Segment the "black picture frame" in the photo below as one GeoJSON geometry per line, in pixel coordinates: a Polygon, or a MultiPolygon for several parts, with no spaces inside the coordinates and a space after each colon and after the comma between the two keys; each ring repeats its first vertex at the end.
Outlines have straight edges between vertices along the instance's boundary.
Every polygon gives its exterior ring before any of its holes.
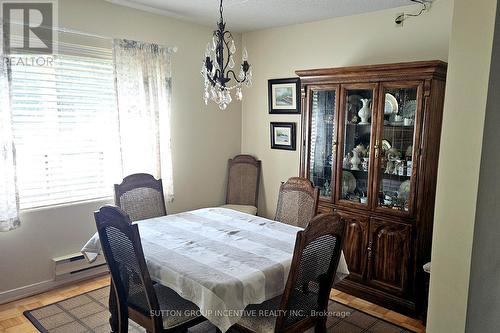
{"type": "Polygon", "coordinates": [[[268,102],[269,114],[301,114],[301,101],[300,82],[300,78],[284,78],[282,79],[274,79],[268,80],[268,102]],[[280,84],[283,88],[294,87],[289,97],[293,98],[292,99],[289,106],[285,105],[277,105],[276,97],[274,94],[276,88],[279,88],[280,84]]]}
{"type": "Polygon", "coordinates": [[[275,149],[295,151],[296,149],[296,122],[270,122],[270,127],[271,149],[275,149]],[[285,144],[277,140],[277,135],[276,131],[280,129],[285,129],[284,133],[286,134],[288,131],[288,144],[285,144]]]}

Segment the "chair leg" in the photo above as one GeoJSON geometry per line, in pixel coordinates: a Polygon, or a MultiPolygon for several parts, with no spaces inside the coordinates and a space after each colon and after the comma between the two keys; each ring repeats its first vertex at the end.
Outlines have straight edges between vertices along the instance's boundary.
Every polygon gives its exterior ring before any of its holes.
{"type": "Polygon", "coordinates": [[[315,333],[325,333],[327,332],[326,325],[326,319],[322,319],[318,321],[315,327],[315,333]]]}
{"type": "Polygon", "coordinates": [[[111,280],[109,299],[109,308],[110,316],[109,321],[111,333],[118,333],[119,331],[119,325],[118,302],[116,298],[116,293],[115,291],[113,282],[111,280]]]}

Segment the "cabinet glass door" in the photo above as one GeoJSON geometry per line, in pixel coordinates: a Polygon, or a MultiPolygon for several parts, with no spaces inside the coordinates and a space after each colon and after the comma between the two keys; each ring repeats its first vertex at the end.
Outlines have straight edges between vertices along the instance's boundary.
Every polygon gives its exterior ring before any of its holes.
{"type": "Polygon", "coordinates": [[[377,206],[382,208],[400,212],[407,215],[412,210],[416,172],[416,155],[418,144],[417,130],[419,117],[421,86],[417,83],[413,86],[393,84],[386,84],[381,91],[381,124],[377,141],[377,154],[381,156],[377,160],[378,189],[377,206]]]}
{"type": "Polygon", "coordinates": [[[342,127],[340,136],[341,140],[339,156],[339,162],[338,187],[339,199],[343,204],[360,206],[369,206],[369,200],[368,199],[370,187],[370,151],[372,147],[372,128],[374,129],[376,117],[374,115],[374,101],[376,85],[365,84],[363,85],[355,85],[343,86],[342,92],[343,96],[341,121],[342,127]]]}
{"type": "Polygon", "coordinates": [[[337,89],[320,90],[312,89],[310,92],[311,113],[310,114],[310,136],[311,140],[309,150],[309,161],[308,172],[310,181],[320,189],[320,196],[330,200],[332,193],[331,187],[332,177],[332,167],[334,163],[333,148],[336,129],[335,121],[336,117],[337,93],[337,89]]]}

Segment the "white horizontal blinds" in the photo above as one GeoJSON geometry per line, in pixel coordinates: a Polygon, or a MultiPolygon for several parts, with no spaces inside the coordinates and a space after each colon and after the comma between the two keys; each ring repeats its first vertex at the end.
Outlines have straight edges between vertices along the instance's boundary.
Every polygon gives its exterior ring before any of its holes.
{"type": "Polygon", "coordinates": [[[65,52],[61,44],[52,66],[27,66],[17,65],[11,67],[11,102],[14,140],[17,150],[17,168],[20,203],[21,209],[111,196],[112,192],[112,185],[121,175],[118,120],[114,80],[114,69],[111,49],[95,48],[80,53],[86,56],[76,56],[78,45],[72,45],[71,52],[65,52]]]}

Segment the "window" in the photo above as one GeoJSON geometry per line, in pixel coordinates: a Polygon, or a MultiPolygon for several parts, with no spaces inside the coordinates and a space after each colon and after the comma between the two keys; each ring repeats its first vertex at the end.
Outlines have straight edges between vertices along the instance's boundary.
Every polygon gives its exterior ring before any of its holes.
{"type": "Polygon", "coordinates": [[[112,196],[112,185],[121,175],[119,136],[112,49],[94,48],[88,57],[84,51],[75,56],[75,52],[55,54],[52,66],[11,66],[11,102],[14,142],[16,147],[18,187],[21,209],[112,196]]]}

